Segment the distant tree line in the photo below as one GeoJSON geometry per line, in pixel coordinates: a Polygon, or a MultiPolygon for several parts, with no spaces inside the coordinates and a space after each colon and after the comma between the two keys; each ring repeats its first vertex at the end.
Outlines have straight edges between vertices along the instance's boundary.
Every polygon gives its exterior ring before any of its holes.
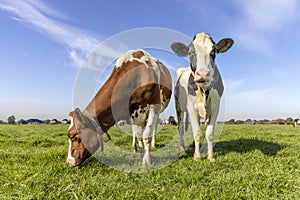
{"type": "Polygon", "coordinates": [[[53,119],[52,120],[48,119],[44,120],[36,119],[32,119],[24,120],[26,119],[21,119],[17,121],[16,120],[15,116],[12,115],[8,117],[7,122],[0,120],[0,124],[70,124],[70,120],[66,119],[61,120],[53,119]]]}
{"type": "MultiPolygon", "coordinates": [[[[295,119],[291,118],[293,117],[289,117],[285,119],[280,118],[273,120],[264,119],[262,120],[254,120],[250,119],[244,120],[239,120],[231,119],[227,121],[223,122],[226,124],[246,124],[250,125],[259,124],[270,124],[291,125],[295,125],[295,122],[300,123],[300,122],[299,118],[295,119]]],[[[44,120],[36,119],[29,119],[27,120],[21,119],[17,121],[16,120],[15,116],[12,115],[8,117],[7,122],[0,120],[0,124],[70,124],[70,120],[65,119],[61,120],[53,119],[52,120],[48,119],[44,120]]],[[[166,124],[177,125],[177,123],[174,117],[173,116],[169,116],[169,118],[165,120],[159,119],[159,123],[162,124],[166,124]]],[[[126,119],[126,123],[130,124],[130,123],[129,121],[128,123],[126,119]]]]}
{"type": "Polygon", "coordinates": [[[227,121],[225,121],[225,124],[250,124],[248,125],[257,124],[272,124],[289,125],[293,125],[295,121],[300,119],[294,119],[291,117],[286,118],[288,119],[277,118],[279,119],[271,120],[266,119],[260,120],[256,120],[248,119],[244,121],[245,120],[239,120],[231,119],[227,121]]]}

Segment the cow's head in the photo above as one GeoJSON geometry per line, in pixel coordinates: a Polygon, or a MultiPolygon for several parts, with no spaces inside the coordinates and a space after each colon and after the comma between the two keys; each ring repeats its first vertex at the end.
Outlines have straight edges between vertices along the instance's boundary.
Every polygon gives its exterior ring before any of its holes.
{"type": "Polygon", "coordinates": [[[68,130],[69,148],[68,153],[67,164],[70,166],[79,166],[83,165],[88,158],[99,148],[101,142],[98,134],[94,125],[93,125],[88,117],[84,116],[82,112],[77,108],[72,113],[71,111],[69,115],[71,122],[71,124],[68,130]]]}
{"type": "Polygon", "coordinates": [[[202,86],[206,86],[210,84],[213,78],[215,67],[215,58],[217,53],[222,53],[227,51],[233,44],[233,40],[228,38],[223,39],[216,43],[213,40],[209,34],[203,33],[198,33],[194,38],[192,42],[187,46],[180,42],[176,42],[171,45],[172,50],[179,56],[189,56],[191,69],[194,73],[194,80],[196,84],[202,86]]]}

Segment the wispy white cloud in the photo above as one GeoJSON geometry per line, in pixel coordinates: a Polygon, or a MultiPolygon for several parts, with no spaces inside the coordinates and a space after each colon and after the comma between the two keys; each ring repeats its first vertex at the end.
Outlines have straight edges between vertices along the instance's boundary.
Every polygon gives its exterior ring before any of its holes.
{"type": "Polygon", "coordinates": [[[245,81],[243,78],[243,80],[239,80],[225,79],[224,82],[225,87],[227,92],[229,92],[233,91],[241,86],[245,81]]]}
{"type": "Polygon", "coordinates": [[[284,0],[286,1],[278,0],[253,0],[251,1],[246,1],[244,2],[240,1],[236,1],[239,6],[244,12],[244,14],[249,23],[251,23],[254,27],[262,29],[273,29],[280,28],[288,21],[292,19],[295,15],[297,11],[297,0],[284,0]]]}
{"type": "Polygon", "coordinates": [[[234,28],[232,28],[231,32],[239,43],[244,47],[261,53],[268,54],[272,53],[272,48],[271,39],[274,34],[285,28],[289,28],[289,25],[299,19],[298,5],[296,0],[288,0],[284,1],[278,0],[263,0],[243,1],[235,0],[233,1],[237,8],[239,16],[233,19],[234,28]]]}
{"type": "Polygon", "coordinates": [[[288,28],[293,28],[293,24],[300,19],[298,0],[254,0],[250,1],[232,0],[219,2],[199,0],[200,1],[192,0],[190,1],[180,1],[179,3],[191,14],[196,17],[192,20],[197,20],[203,23],[204,25],[209,24],[216,27],[221,31],[227,34],[231,34],[235,41],[244,48],[257,52],[265,54],[272,54],[272,42],[271,38],[277,33],[288,28]]]}
{"type": "MultiPolygon", "coordinates": [[[[62,14],[56,10],[41,2],[36,0],[32,1],[26,0],[22,1],[18,1],[0,0],[0,10],[6,11],[10,14],[12,19],[20,22],[26,26],[35,30],[45,35],[51,39],[66,46],[69,52],[69,57],[73,62],[77,66],[81,66],[84,60],[90,52],[96,48],[100,41],[84,30],[70,25],[61,21],[67,21],[67,17],[62,14]]],[[[108,50],[109,56],[116,55],[109,52],[112,50],[108,50]]],[[[103,54],[107,53],[104,50],[103,54]]]]}

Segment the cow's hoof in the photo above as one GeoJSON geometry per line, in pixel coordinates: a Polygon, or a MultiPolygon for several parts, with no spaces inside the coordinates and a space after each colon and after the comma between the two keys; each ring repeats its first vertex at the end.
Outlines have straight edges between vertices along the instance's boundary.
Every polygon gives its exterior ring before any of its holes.
{"type": "Polygon", "coordinates": [[[210,162],[215,162],[215,160],[214,156],[209,155],[207,158],[210,162]]]}
{"type": "Polygon", "coordinates": [[[145,153],[142,161],[142,165],[145,166],[150,166],[151,165],[150,154],[149,153],[145,153]]]}
{"type": "Polygon", "coordinates": [[[136,152],[137,150],[135,146],[132,146],[131,148],[132,152],[136,152]]]}
{"type": "Polygon", "coordinates": [[[180,146],[180,150],[183,152],[185,152],[186,148],[185,150],[185,146],[180,146]]]}
{"type": "Polygon", "coordinates": [[[151,145],[151,149],[154,150],[156,149],[156,143],[152,143],[151,145]]]}
{"type": "Polygon", "coordinates": [[[195,153],[193,159],[196,161],[200,160],[200,156],[197,156],[195,153]]]}
{"type": "Polygon", "coordinates": [[[110,135],[106,132],[102,134],[102,138],[104,142],[108,142],[110,139],[111,141],[111,139],[110,135]]]}

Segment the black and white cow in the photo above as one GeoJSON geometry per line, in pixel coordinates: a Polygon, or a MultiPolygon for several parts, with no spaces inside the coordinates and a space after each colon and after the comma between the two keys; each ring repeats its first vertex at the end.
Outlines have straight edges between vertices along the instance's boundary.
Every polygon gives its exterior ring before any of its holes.
{"type": "Polygon", "coordinates": [[[293,125],[294,127],[298,127],[298,126],[300,123],[300,121],[298,117],[296,120],[295,118],[293,125]]]}
{"type": "MultiPolygon", "coordinates": [[[[205,33],[198,33],[194,38],[192,42],[187,46],[183,43],[177,42],[171,45],[172,50],[179,56],[189,56],[190,62],[190,66],[187,68],[181,68],[177,70],[177,79],[175,83],[175,98],[178,121],[178,128],[180,139],[180,147],[185,151],[184,139],[183,141],[184,127],[183,118],[185,111],[190,118],[195,145],[194,159],[197,160],[200,158],[200,142],[202,134],[200,127],[200,117],[205,123],[208,119],[208,125],[206,129],[206,138],[208,146],[208,158],[211,162],[215,161],[213,151],[214,128],[219,111],[220,101],[224,88],[220,73],[215,62],[215,58],[218,53],[226,52],[234,43],[232,39],[226,38],[221,40],[217,43],[215,43],[210,35],[205,33]]],[[[188,118],[187,116],[185,125],[187,131],[188,122],[188,118]]]]}

